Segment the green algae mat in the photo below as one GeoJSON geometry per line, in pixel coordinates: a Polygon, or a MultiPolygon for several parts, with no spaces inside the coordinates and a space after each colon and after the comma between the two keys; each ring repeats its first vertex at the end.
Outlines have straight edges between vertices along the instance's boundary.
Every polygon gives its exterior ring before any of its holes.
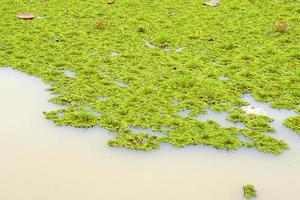
{"type": "MultiPolygon", "coordinates": [[[[278,154],[289,147],[284,141],[274,138],[264,133],[274,131],[271,125],[272,119],[266,116],[245,113],[240,107],[249,104],[241,99],[242,94],[252,94],[256,100],[269,103],[274,108],[295,109],[299,115],[300,93],[300,47],[299,43],[300,23],[300,6],[297,0],[225,0],[215,7],[204,5],[202,0],[117,0],[113,1],[105,0],[30,0],[26,1],[14,0],[0,0],[0,66],[10,66],[15,69],[40,78],[46,83],[50,84],[49,92],[56,95],[49,101],[62,106],[62,109],[44,113],[46,117],[60,126],[89,127],[100,126],[115,133],[115,138],[109,141],[108,145],[141,150],[151,150],[159,148],[162,143],[169,143],[178,147],[202,144],[212,146],[219,149],[234,150],[242,147],[255,148],[260,151],[278,154]],[[193,117],[207,112],[207,107],[217,112],[224,111],[230,113],[228,120],[245,124],[247,128],[223,127],[211,120],[205,122],[197,120],[193,117]],[[17,17],[20,13],[30,12],[36,17],[31,20],[24,20],[17,17]],[[161,134],[159,136],[145,131],[133,132],[132,128],[148,129],[161,134]],[[190,110],[189,115],[185,117],[177,113],[186,110],[190,110]],[[239,139],[241,135],[248,138],[247,142],[239,139]]],[[[300,117],[298,115],[284,120],[286,126],[299,133],[300,117]]]]}

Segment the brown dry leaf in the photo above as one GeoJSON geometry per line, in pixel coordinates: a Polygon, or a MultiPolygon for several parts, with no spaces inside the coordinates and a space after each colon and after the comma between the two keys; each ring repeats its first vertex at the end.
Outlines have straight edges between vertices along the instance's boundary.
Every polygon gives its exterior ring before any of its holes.
{"type": "Polygon", "coordinates": [[[21,19],[28,20],[35,18],[35,16],[33,14],[29,13],[22,13],[16,16],[21,19]]]}
{"type": "Polygon", "coordinates": [[[215,7],[219,5],[220,1],[221,0],[210,0],[212,1],[204,2],[204,5],[211,6],[211,7],[215,7]]]}
{"type": "Polygon", "coordinates": [[[277,24],[276,25],[276,30],[279,32],[284,32],[288,30],[290,26],[289,25],[288,23],[282,22],[277,24]]]}
{"type": "Polygon", "coordinates": [[[103,19],[99,19],[95,21],[98,26],[101,27],[102,27],[106,25],[106,21],[103,19]]]}

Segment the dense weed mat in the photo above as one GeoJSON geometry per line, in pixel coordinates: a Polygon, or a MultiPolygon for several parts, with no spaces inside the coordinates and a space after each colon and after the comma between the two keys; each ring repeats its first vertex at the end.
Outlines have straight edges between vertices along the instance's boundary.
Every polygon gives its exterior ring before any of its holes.
{"type": "MultiPolygon", "coordinates": [[[[45,113],[46,117],[61,126],[88,127],[100,126],[116,133],[116,137],[108,142],[108,145],[143,150],[159,149],[161,143],[169,143],[178,147],[201,144],[210,145],[216,148],[232,150],[242,147],[256,148],[260,151],[278,154],[289,147],[285,142],[266,135],[264,131],[273,132],[269,117],[245,113],[240,107],[249,104],[241,99],[242,94],[252,94],[257,101],[270,102],[272,107],[300,110],[300,75],[299,20],[300,8],[298,0],[223,0],[218,7],[205,6],[200,0],[84,0],[30,0],[26,1],[14,0],[0,0],[0,66],[11,66],[15,69],[41,78],[52,86],[48,90],[57,96],[49,101],[64,106],[63,109],[45,113]],[[211,120],[204,122],[194,119],[195,116],[206,112],[206,108],[230,113],[228,120],[244,123],[248,128],[222,127],[216,122],[211,120]],[[23,20],[16,17],[21,12],[29,12],[37,16],[32,20],[23,20]],[[144,131],[137,133],[131,130],[135,127],[162,133],[158,136],[144,131]],[[191,111],[187,117],[182,116],[177,113],[187,109],[191,111]],[[281,23],[288,23],[288,29],[280,29],[281,23]],[[250,140],[246,142],[238,138],[242,135],[250,140]]],[[[285,125],[299,133],[299,115],[285,120],[285,125]]]]}

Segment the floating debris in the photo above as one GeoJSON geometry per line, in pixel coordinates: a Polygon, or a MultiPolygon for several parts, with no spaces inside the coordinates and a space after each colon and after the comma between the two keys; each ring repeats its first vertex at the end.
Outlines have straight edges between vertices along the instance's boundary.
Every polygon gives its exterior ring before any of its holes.
{"type": "Polygon", "coordinates": [[[290,27],[288,23],[282,22],[277,24],[276,25],[276,30],[279,32],[283,32],[287,31],[290,27]]]}
{"type": "Polygon", "coordinates": [[[94,22],[98,25],[97,26],[101,27],[105,25],[106,25],[106,21],[103,19],[99,19],[94,22]]]}
{"type": "Polygon", "coordinates": [[[26,20],[34,19],[35,17],[33,14],[29,13],[22,13],[16,16],[18,17],[18,18],[26,20]]]}
{"type": "Polygon", "coordinates": [[[204,5],[211,6],[211,7],[215,7],[219,5],[220,1],[221,0],[210,0],[212,1],[205,2],[204,5]]]}
{"type": "Polygon", "coordinates": [[[259,108],[255,108],[252,106],[243,106],[245,107],[240,108],[248,114],[253,114],[258,115],[267,116],[266,110],[265,112],[263,109],[259,108]]]}

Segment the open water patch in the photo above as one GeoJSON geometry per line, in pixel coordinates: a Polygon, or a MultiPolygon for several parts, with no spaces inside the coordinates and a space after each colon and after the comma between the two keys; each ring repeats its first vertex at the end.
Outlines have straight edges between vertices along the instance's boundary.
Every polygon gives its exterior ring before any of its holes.
{"type": "Polygon", "coordinates": [[[66,75],[73,78],[77,77],[77,74],[74,72],[70,70],[66,69],[61,69],[61,72],[62,70],[65,74],[66,75]]]}

